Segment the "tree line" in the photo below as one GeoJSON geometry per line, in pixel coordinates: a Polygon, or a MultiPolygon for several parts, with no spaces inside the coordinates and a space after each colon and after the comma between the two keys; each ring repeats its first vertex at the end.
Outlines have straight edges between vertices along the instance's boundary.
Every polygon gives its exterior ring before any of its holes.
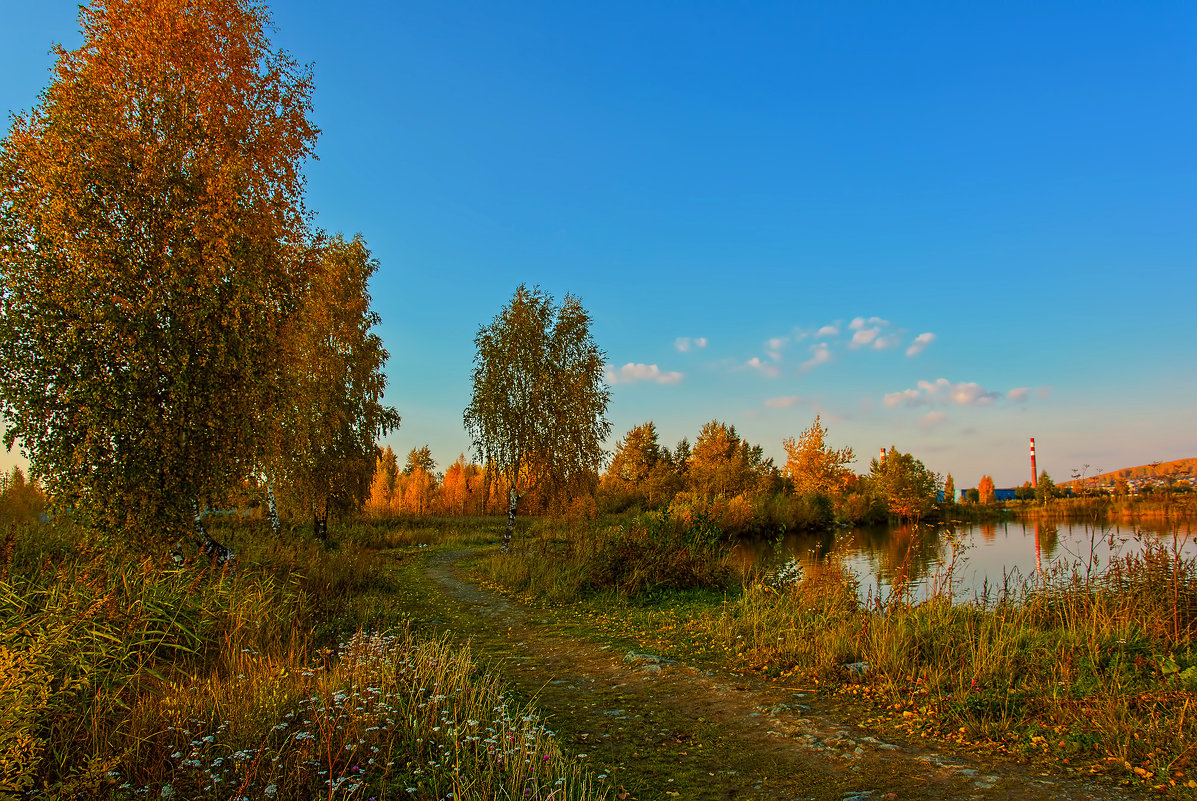
{"type": "Polygon", "coordinates": [[[427,448],[413,450],[401,471],[394,453],[375,444],[401,420],[383,400],[387,352],[378,336],[367,283],[379,267],[363,238],[320,231],[304,201],[303,163],[313,155],[318,131],[311,120],[312,72],[268,41],[269,17],[263,6],[230,0],[94,0],[79,11],[84,43],[74,51],[59,47],[51,81],[30,113],[17,116],[0,145],[0,363],[0,408],[8,448],[18,440],[57,511],[131,541],[148,544],[194,533],[209,552],[227,555],[201,525],[205,508],[260,503],[278,531],[278,511],[310,519],[317,536],[326,535],[330,516],[357,514],[458,514],[507,512],[507,547],[518,511],[590,514],[652,508],[719,520],[729,528],[813,526],[930,514],[942,483],[913,456],[891,449],[864,474],[851,473],[852,449],[831,447],[821,420],[784,444],[788,460],[780,467],[727,423],[714,419],[670,449],[661,444],[651,420],[626,432],[606,461],[608,386],[604,377],[605,355],[590,336],[590,314],[572,294],[559,303],[539,288],[523,286],[476,335],[471,395],[462,417],[473,451],[439,474],[427,448]]]}
{"type": "MultiPolygon", "coordinates": [[[[715,419],[701,427],[693,444],[685,437],[672,448],[661,445],[654,421],[635,425],[617,442],[603,471],[585,471],[572,482],[542,484],[523,495],[519,508],[522,513],[581,517],[665,509],[691,519],[701,515],[729,533],[773,532],[781,528],[824,528],[836,522],[877,523],[893,518],[912,520],[927,518],[940,507],[941,479],[910,454],[889,448],[884,460],[874,459],[867,473],[858,474],[849,469],[854,457],[851,448],[832,446],[819,416],[797,437],[785,439],[786,463],[780,466],[726,423],[715,419]]],[[[509,512],[510,485],[504,473],[460,455],[446,470],[440,471],[428,445],[412,448],[402,466],[389,444],[380,454],[364,513],[375,519],[425,515],[470,516],[509,512]]]]}

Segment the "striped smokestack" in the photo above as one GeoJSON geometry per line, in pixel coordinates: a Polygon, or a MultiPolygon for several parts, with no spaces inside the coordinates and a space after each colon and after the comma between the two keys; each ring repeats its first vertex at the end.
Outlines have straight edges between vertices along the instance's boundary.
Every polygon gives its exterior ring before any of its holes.
{"type": "Polygon", "coordinates": [[[1034,437],[1030,437],[1030,448],[1031,470],[1032,474],[1031,483],[1033,488],[1037,489],[1037,471],[1035,447],[1035,441],[1034,437]]]}
{"type": "Polygon", "coordinates": [[[880,464],[884,465],[886,458],[886,450],[884,447],[880,449],[880,464]]]}

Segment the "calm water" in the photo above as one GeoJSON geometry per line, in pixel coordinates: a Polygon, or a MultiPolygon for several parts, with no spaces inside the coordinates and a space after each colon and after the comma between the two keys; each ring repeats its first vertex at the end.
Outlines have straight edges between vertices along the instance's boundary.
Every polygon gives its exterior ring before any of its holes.
{"type": "Polygon", "coordinates": [[[775,547],[747,547],[740,554],[746,560],[782,561],[792,557],[801,563],[806,572],[821,570],[830,560],[839,560],[859,579],[861,596],[888,599],[895,582],[909,581],[913,598],[924,598],[938,589],[962,600],[996,595],[1006,588],[1012,591],[1047,570],[1076,568],[1083,573],[1103,570],[1112,560],[1141,551],[1149,540],[1180,549],[1186,557],[1197,558],[1193,521],[1166,523],[1159,520],[1141,524],[1091,524],[1067,522],[1006,521],[954,527],[949,530],[907,526],[846,530],[835,534],[789,536],[775,547]]]}

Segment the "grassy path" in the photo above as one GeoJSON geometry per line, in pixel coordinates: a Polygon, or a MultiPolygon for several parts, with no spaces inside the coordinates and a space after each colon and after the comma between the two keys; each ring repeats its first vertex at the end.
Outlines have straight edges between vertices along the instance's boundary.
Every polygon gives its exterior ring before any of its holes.
{"type": "Polygon", "coordinates": [[[800,688],[742,675],[661,660],[629,641],[615,641],[562,610],[551,612],[523,607],[466,579],[455,565],[472,552],[428,549],[396,559],[405,592],[393,602],[420,627],[470,640],[475,654],[495,664],[520,696],[533,698],[564,746],[610,782],[617,799],[860,799],[1089,799],[1099,801],[1139,797],[1134,791],[1088,783],[1060,774],[1043,774],[1017,763],[978,763],[965,754],[929,750],[913,743],[882,740],[878,734],[851,723],[859,718],[841,702],[800,688]]]}

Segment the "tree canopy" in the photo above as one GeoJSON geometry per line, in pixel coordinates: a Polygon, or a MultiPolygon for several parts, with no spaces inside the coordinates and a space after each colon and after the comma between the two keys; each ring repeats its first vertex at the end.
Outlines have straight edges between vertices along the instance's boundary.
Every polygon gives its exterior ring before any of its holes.
{"type": "Polygon", "coordinates": [[[655,425],[651,420],[632,428],[616,445],[607,473],[609,477],[632,483],[638,483],[644,481],[653,468],[663,456],[658,441],[655,425]]]}
{"type": "Polygon", "coordinates": [[[902,519],[918,519],[930,512],[934,506],[940,487],[939,476],[927,469],[923,463],[908,453],[902,453],[891,447],[886,453],[883,460],[872,459],[869,480],[885,499],[890,514],[902,519]]]}
{"type": "Polygon", "coordinates": [[[782,472],[793,482],[795,491],[800,494],[817,493],[831,495],[842,491],[850,475],[847,466],[855,459],[851,447],[834,449],[826,441],[827,429],[822,425],[818,414],[812,425],[801,433],[797,439],[790,437],[782,442],[787,455],[787,462],[782,472]]]}
{"type": "Polygon", "coordinates": [[[8,422],[6,445],[19,441],[49,493],[95,523],[140,537],[175,536],[189,528],[196,498],[221,495],[261,469],[285,464],[314,494],[328,491],[329,454],[373,465],[373,431],[392,419],[378,401],[382,349],[358,324],[374,322],[368,311],[332,308],[361,289],[373,265],[361,242],[315,239],[308,233],[300,166],[311,154],[318,129],[309,120],[312,74],[268,42],[269,17],[261,6],[237,0],[94,0],[80,10],[84,42],[76,51],[58,50],[52,81],[31,113],[15,118],[0,148],[0,363],[0,412],[8,422]],[[336,365],[346,346],[335,334],[355,329],[367,349],[336,365]],[[322,303],[328,319],[318,330],[332,338],[320,345],[295,323],[312,324],[322,303]],[[284,433],[292,453],[276,445],[284,433]]]}
{"type": "Polygon", "coordinates": [[[993,504],[995,500],[995,486],[992,478],[988,475],[983,475],[979,481],[977,487],[979,499],[979,503],[985,505],[993,504]]]}
{"type": "Polygon", "coordinates": [[[350,240],[337,236],[316,238],[309,249],[298,308],[283,327],[282,401],[273,413],[281,433],[273,443],[277,451],[276,476],[283,481],[292,500],[312,516],[317,536],[326,536],[329,511],[341,514],[361,506],[369,494],[378,455],[375,439],[400,425],[397,410],[382,403],[386,381],[383,370],[388,354],[373,328],[381,319],[371,308],[367,282],[379,267],[360,235],[350,240]]]}
{"type": "Polygon", "coordinates": [[[520,284],[510,302],[477,334],[471,400],[462,417],[480,460],[503,477],[508,488],[508,524],[503,547],[509,549],[519,499],[532,488],[551,485],[564,488],[584,473],[597,473],[603,458],[602,443],[611,428],[605,416],[610,393],[604,377],[605,353],[595,345],[590,333],[590,317],[578,298],[567,294],[559,307],[548,293],[520,284]]]}

